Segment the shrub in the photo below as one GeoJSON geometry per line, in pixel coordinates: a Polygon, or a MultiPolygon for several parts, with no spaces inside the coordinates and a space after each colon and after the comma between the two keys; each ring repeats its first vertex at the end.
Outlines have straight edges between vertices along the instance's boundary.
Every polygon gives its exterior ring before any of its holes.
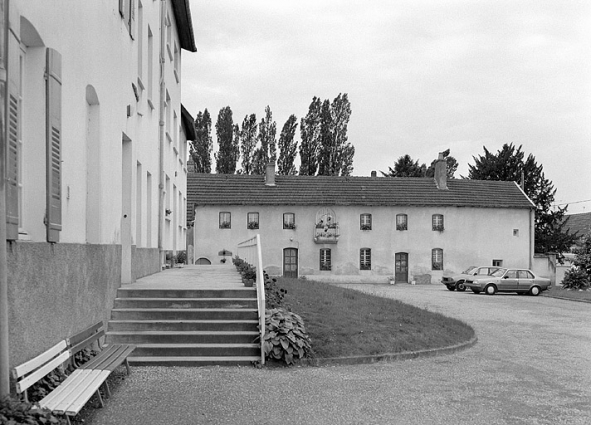
{"type": "Polygon", "coordinates": [[[43,378],[29,388],[28,393],[30,402],[34,402],[39,401],[56,388],[68,377],[61,366],[60,366],[48,374],[43,378]]]}
{"type": "Polygon", "coordinates": [[[266,312],[265,332],[263,346],[266,359],[274,359],[284,361],[287,365],[294,364],[294,359],[302,359],[306,357],[311,357],[312,353],[311,342],[304,325],[302,318],[298,315],[281,308],[271,309],[266,312]]]}
{"type": "Polygon", "coordinates": [[[60,420],[49,411],[47,410],[31,410],[35,404],[17,399],[6,397],[0,400],[0,423],[3,424],[13,425],[20,424],[61,424],[60,420]]]}
{"type": "Polygon", "coordinates": [[[576,267],[566,271],[562,284],[564,289],[587,289],[591,283],[589,277],[585,271],[576,267]]]}
{"type": "Polygon", "coordinates": [[[290,308],[284,304],[284,298],[287,293],[287,290],[279,287],[275,278],[270,278],[265,272],[265,281],[264,285],[265,293],[265,304],[267,309],[272,309],[282,307],[287,308],[285,309],[290,310],[290,308]]]}
{"type": "Polygon", "coordinates": [[[187,256],[185,251],[181,251],[177,253],[176,258],[176,263],[181,264],[186,264],[187,262],[187,256]]]}

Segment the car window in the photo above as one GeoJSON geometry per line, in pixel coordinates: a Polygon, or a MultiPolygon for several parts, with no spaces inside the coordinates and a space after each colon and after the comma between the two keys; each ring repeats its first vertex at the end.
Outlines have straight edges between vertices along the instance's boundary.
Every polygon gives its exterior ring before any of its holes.
{"type": "Polygon", "coordinates": [[[526,270],[520,270],[518,274],[518,277],[521,279],[533,279],[534,277],[531,272],[530,272],[526,270]]]}
{"type": "Polygon", "coordinates": [[[476,267],[474,266],[470,266],[472,267],[468,267],[466,270],[462,271],[462,274],[469,274],[474,271],[475,271],[476,267]]]}
{"type": "Polygon", "coordinates": [[[509,278],[517,278],[517,270],[509,270],[506,275],[509,278]]]}
{"type": "Polygon", "coordinates": [[[498,268],[500,269],[498,269],[491,273],[491,276],[498,277],[502,277],[506,270],[507,269],[498,268]]]}

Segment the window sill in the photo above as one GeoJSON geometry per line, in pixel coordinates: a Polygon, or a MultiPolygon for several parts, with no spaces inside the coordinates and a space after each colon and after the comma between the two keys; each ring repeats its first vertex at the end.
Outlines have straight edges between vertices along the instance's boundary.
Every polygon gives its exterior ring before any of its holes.
{"type": "Polygon", "coordinates": [[[173,69],[175,70],[173,71],[177,84],[180,82],[180,79],[177,69],[173,69]]]}
{"type": "Polygon", "coordinates": [[[18,240],[21,241],[32,241],[32,239],[30,235],[25,231],[21,230],[19,230],[18,236],[18,240]]]}

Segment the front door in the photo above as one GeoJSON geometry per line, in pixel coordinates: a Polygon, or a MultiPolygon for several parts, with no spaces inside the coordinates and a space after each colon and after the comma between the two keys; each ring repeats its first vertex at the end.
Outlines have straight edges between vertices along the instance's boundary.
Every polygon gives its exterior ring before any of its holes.
{"type": "Polygon", "coordinates": [[[283,276],[289,278],[298,278],[298,250],[294,248],[285,248],[283,255],[283,269],[284,271],[283,276]]]}
{"type": "Polygon", "coordinates": [[[408,283],[408,253],[395,253],[395,283],[408,283]]]}

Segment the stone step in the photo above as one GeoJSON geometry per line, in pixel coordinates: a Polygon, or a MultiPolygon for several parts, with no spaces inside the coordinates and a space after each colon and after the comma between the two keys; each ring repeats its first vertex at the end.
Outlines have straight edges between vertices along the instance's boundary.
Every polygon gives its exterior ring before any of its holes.
{"type": "Polygon", "coordinates": [[[168,366],[189,367],[210,366],[214,365],[227,366],[243,365],[244,366],[250,365],[254,362],[258,362],[261,360],[260,356],[208,356],[204,357],[200,356],[168,356],[164,357],[158,356],[150,357],[140,356],[128,357],[129,363],[133,366],[168,366]]]}
{"type": "Polygon", "coordinates": [[[223,357],[230,356],[234,357],[249,356],[260,356],[260,344],[250,343],[241,343],[237,344],[225,343],[209,344],[205,343],[201,344],[153,344],[143,343],[137,345],[133,353],[133,357],[182,357],[186,356],[195,357],[223,357]]]}
{"type": "Polygon", "coordinates": [[[117,291],[117,298],[223,298],[227,297],[232,298],[256,298],[256,288],[252,287],[242,287],[244,288],[222,289],[161,289],[119,288],[117,291]]]}
{"type": "Polygon", "coordinates": [[[257,308],[257,302],[256,298],[168,298],[116,298],[114,302],[114,309],[121,309],[129,308],[136,309],[155,308],[166,309],[190,309],[213,308],[237,309],[238,308],[257,308]]]}
{"type": "Polygon", "coordinates": [[[252,309],[216,309],[212,308],[204,309],[160,309],[156,308],[138,309],[127,308],[123,309],[112,309],[111,314],[111,320],[139,320],[143,319],[152,320],[258,320],[258,311],[256,308],[252,309]]]}
{"type": "Polygon", "coordinates": [[[108,332],[127,331],[226,331],[257,331],[258,320],[109,320],[108,332]]]}
{"type": "Polygon", "coordinates": [[[106,338],[109,344],[178,344],[245,344],[254,343],[259,339],[259,335],[258,331],[218,331],[214,332],[206,331],[138,331],[124,332],[120,331],[118,332],[107,332],[106,338]]]}

